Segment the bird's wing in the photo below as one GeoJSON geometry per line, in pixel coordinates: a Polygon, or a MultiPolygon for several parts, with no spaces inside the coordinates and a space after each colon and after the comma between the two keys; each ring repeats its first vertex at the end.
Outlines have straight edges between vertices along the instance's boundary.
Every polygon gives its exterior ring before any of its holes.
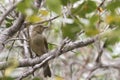
{"type": "Polygon", "coordinates": [[[46,38],[44,36],[44,41],[45,47],[48,53],[48,44],[46,38]]]}

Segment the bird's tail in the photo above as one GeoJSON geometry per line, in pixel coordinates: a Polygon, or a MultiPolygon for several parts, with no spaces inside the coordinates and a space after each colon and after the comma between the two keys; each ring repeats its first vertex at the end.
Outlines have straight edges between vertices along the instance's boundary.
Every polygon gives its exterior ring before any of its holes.
{"type": "Polygon", "coordinates": [[[44,77],[48,77],[46,76],[51,77],[51,72],[48,62],[44,64],[43,69],[44,73],[44,77]]]}

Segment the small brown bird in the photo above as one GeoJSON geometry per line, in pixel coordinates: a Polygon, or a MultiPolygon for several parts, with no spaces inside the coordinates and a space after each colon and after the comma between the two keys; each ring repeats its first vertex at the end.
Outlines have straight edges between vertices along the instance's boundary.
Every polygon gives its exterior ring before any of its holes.
{"type": "MultiPolygon", "coordinates": [[[[47,41],[45,37],[45,36],[42,35],[43,32],[46,27],[45,27],[42,25],[38,25],[34,27],[31,34],[30,41],[30,46],[33,52],[38,56],[40,56],[45,53],[48,52],[48,48],[47,41]]],[[[47,77],[51,77],[51,72],[49,67],[48,62],[46,62],[43,67],[44,75],[45,77],[49,76],[47,77]]]]}

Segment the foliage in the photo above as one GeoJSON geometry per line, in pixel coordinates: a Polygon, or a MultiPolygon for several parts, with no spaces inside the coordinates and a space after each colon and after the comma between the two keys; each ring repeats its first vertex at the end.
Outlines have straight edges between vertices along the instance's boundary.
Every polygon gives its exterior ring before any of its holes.
{"type": "MultiPolygon", "coordinates": [[[[23,13],[26,17],[25,22],[27,23],[34,24],[42,22],[45,22],[41,24],[48,26],[49,26],[49,29],[45,31],[45,35],[47,38],[49,44],[48,45],[49,50],[55,49],[58,45],[59,46],[61,41],[66,38],[70,39],[72,41],[82,40],[87,38],[91,38],[97,36],[99,36],[99,41],[104,44],[104,48],[107,52],[102,51],[106,54],[110,55],[111,57],[112,58],[117,59],[115,58],[120,58],[119,54],[120,52],[115,52],[116,48],[115,47],[116,45],[119,46],[120,36],[119,38],[120,30],[120,4],[119,6],[120,1],[118,0],[89,0],[47,0],[41,4],[41,5],[40,9],[36,8],[34,2],[37,0],[23,0],[23,1],[19,3],[14,11],[11,11],[4,21],[0,26],[3,26],[3,28],[1,27],[0,31],[5,30],[11,27],[17,18],[19,13],[23,13]],[[60,18],[56,18],[52,20],[48,20],[50,19],[57,16],[60,18]],[[118,53],[117,55],[113,53],[118,53]],[[83,33],[80,32],[83,31],[83,33]]],[[[61,56],[56,60],[51,61],[51,66],[53,70],[55,76],[54,77],[55,80],[63,80],[63,78],[68,79],[69,80],[71,76],[77,80],[85,80],[84,74],[80,73],[80,71],[84,68],[87,70],[85,66],[89,66],[89,64],[91,64],[95,62],[95,56],[99,51],[98,46],[94,45],[91,45],[81,49],[77,49],[66,54],[61,56]],[[62,75],[63,72],[67,74],[62,75]],[[59,70],[59,69],[63,69],[64,70],[59,70]]],[[[14,40],[13,42],[9,43],[5,46],[6,48],[2,55],[4,55],[4,57],[7,52],[14,55],[9,56],[13,57],[22,58],[26,57],[24,46],[26,45],[24,41],[20,41],[14,40]],[[19,48],[14,50],[14,46],[20,46],[19,48]],[[12,45],[12,51],[10,48],[12,45]]],[[[6,75],[4,76],[9,76],[14,70],[16,71],[17,64],[18,64],[16,59],[14,62],[17,63],[5,69],[9,72],[9,75],[4,74],[6,75]]],[[[107,74],[103,73],[104,74],[94,74],[94,76],[91,76],[97,80],[103,80],[105,79],[107,74]]],[[[11,3],[15,3],[19,0],[1,0],[0,3],[2,3],[4,7],[8,4],[10,5],[9,1],[11,1],[11,3]]],[[[22,30],[17,33],[20,35],[16,35],[12,37],[24,38],[27,35],[23,36],[24,30],[22,30]]],[[[4,12],[5,13],[6,10],[1,7],[0,8],[0,18],[4,12]]],[[[5,80],[11,80],[13,79],[9,78],[5,80]]],[[[39,80],[38,78],[34,78],[34,80],[39,80]]],[[[29,32],[25,31],[26,35],[27,34],[29,32]]],[[[113,77],[108,78],[113,80],[113,77]]],[[[31,56],[27,55],[27,58],[31,56]]],[[[100,46],[103,44],[99,44],[100,46]]],[[[85,73],[84,70],[83,73],[85,73]]],[[[111,72],[108,73],[111,74],[111,72]]],[[[5,8],[8,9],[10,8],[5,8]]]]}

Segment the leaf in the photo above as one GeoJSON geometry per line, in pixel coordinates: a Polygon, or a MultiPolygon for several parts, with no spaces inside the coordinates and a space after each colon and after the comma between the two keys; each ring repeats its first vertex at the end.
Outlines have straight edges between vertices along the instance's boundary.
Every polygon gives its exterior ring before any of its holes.
{"type": "Polygon", "coordinates": [[[95,2],[90,0],[88,0],[84,6],[84,8],[86,11],[86,13],[90,13],[95,10],[96,10],[97,7],[95,2]]]}
{"type": "Polygon", "coordinates": [[[90,23],[86,26],[84,28],[87,36],[93,36],[99,33],[99,31],[96,27],[96,23],[98,22],[99,18],[99,16],[95,15],[94,15],[90,18],[89,19],[90,23]]]}
{"type": "Polygon", "coordinates": [[[5,20],[8,22],[10,22],[15,21],[13,20],[15,19],[6,17],[5,20]]]}
{"type": "Polygon", "coordinates": [[[74,3],[78,1],[79,0],[70,0],[71,3],[74,3]]]}
{"type": "Polygon", "coordinates": [[[114,0],[112,1],[107,5],[107,9],[111,11],[113,14],[115,12],[116,8],[120,7],[120,0],[114,0]]]}
{"type": "Polygon", "coordinates": [[[62,5],[66,6],[68,3],[72,3],[73,4],[79,0],[60,0],[62,5]]]}
{"type": "Polygon", "coordinates": [[[4,78],[0,78],[0,80],[15,80],[11,77],[2,77],[4,78]]]}
{"type": "Polygon", "coordinates": [[[64,80],[64,78],[59,76],[55,76],[55,79],[53,80],[64,80]]]}
{"type": "Polygon", "coordinates": [[[29,22],[35,23],[33,22],[38,22],[42,21],[42,18],[37,15],[31,15],[33,16],[28,16],[26,20],[29,22]]]}
{"type": "Polygon", "coordinates": [[[79,15],[81,17],[85,17],[85,15],[94,11],[94,9],[95,11],[97,7],[95,2],[93,1],[88,1],[90,0],[86,1],[85,1],[76,8],[73,8],[72,10],[72,14],[77,15],[79,15]]]}
{"type": "Polygon", "coordinates": [[[63,5],[66,6],[68,4],[69,0],[60,0],[63,5]]]}
{"type": "Polygon", "coordinates": [[[10,61],[11,65],[7,68],[5,70],[5,76],[9,76],[18,65],[18,63],[17,59],[10,59],[10,61]]]}
{"type": "Polygon", "coordinates": [[[80,4],[77,8],[72,8],[72,14],[76,15],[80,15],[81,16],[82,15],[83,16],[81,13],[83,9],[82,9],[85,3],[80,4]]]}
{"type": "Polygon", "coordinates": [[[39,14],[41,14],[41,16],[46,16],[50,13],[46,10],[41,10],[40,9],[39,14]]]}
{"type": "Polygon", "coordinates": [[[22,2],[17,5],[17,9],[22,12],[25,13],[25,10],[30,7],[31,3],[32,0],[23,0],[22,2]]]}
{"type": "Polygon", "coordinates": [[[114,17],[111,15],[110,15],[106,17],[105,21],[109,24],[113,22],[114,21],[114,17]]]}
{"type": "Polygon", "coordinates": [[[81,29],[78,24],[74,22],[75,23],[70,24],[66,24],[66,25],[62,27],[63,38],[66,38],[67,37],[73,40],[76,38],[76,34],[79,32],[80,32],[81,29]]]}
{"type": "Polygon", "coordinates": [[[90,25],[96,25],[97,21],[98,23],[99,17],[98,15],[93,15],[90,19],[89,17],[90,25]]]}
{"type": "Polygon", "coordinates": [[[51,50],[55,48],[57,46],[55,44],[49,43],[48,44],[48,48],[51,50]]]}
{"type": "Polygon", "coordinates": [[[13,24],[12,23],[14,20],[11,18],[6,17],[5,19],[5,23],[7,29],[9,27],[13,24]]]}
{"type": "Polygon", "coordinates": [[[23,13],[24,14],[29,15],[30,14],[29,11],[30,9],[33,13],[37,13],[38,10],[34,7],[33,2],[35,0],[23,0],[22,2],[17,5],[17,10],[23,13]]]}
{"type": "Polygon", "coordinates": [[[33,77],[35,78],[31,80],[42,80],[42,78],[38,77],[40,78],[37,77],[33,77]]]}
{"type": "Polygon", "coordinates": [[[6,24],[6,28],[8,28],[13,24],[9,22],[6,22],[5,26],[6,24]]]}
{"type": "Polygon", "coordinates": [[[110,15],[106,16],[105,21],[106,23],[111,24],[112,24],[120,26],[120,16],[113,14],[115,15],[110,15]]]}
{"type": "Polygon", "coordinates": [[[120,41],[120,36],[119,38],[120,30],[118,29],[111,31],[106,33],[103,37],[107,38],[106,42],[105,43],[105,47],[107,47],[111,45],[113,45],[118,42],[120,41]]]}
{"type": "Polygon", "coordinates": [[[87,36],[93,36],[99,33],[99,30],[95,28],[94,29],[91,25],[91,28],[90,25],[88,29],[87,27],[85,31],[87,36]]]}
{"type": "Polygon", "coordinates": [[[61,4],[60,0],[46,0],[46,3],[49,9],[59,14],[61,13],[61,4]]]}
{"type": "Polygon", "coordinates": [[[116,55],[112,55],[112,58],[115,59],[120,57],[120,55],[118,54],[116,55]]]}
{"type": "Polygon", "coordinates": [[[107,45],[107,46],[106,48],[106,43],[104,44],[106,49],[111,52],[113,52],[113,47],[107,45]]]}

